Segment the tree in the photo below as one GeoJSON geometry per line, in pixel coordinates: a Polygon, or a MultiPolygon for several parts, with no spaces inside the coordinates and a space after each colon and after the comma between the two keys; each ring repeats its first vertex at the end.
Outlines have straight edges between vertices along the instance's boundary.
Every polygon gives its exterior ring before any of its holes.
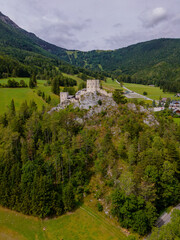
{"type": "Polygon", "coordinates": [[[73,190],[73,187],[71,183],[69,183],[64,187],[63,192],[63,200],[64,206],[66,211],[71,211],[75,206],[75,198],[73,190]]]}
{"type": "Polygon", "coordinates": [[[29,83],[29,88],[31,88],[31,89],[35,87],[34,82],[33,84],[32,78],[30,78],[29,83]]]}
{"type": "Polygon", "coordinates": [[[124,96],[123,93],[124,92],[120,89],[115,89],[115,91],[113,93],[113,97],[114,101],[118,104],[123,103],[121,104],[125,104],[127,101],[124,96]]]}
{"type": "Polygon", "coordinates": [[[10,114],[14,116],[16,115],[15,106],[13,98],[11,101],[10,108],[10,114]]]}
{"type": "Polygon", "coordinates": [[[56,76],[52,81],[52,85],[51,89],[54,94],[59,95],[60,90],[59,87],[59,80],[56,76]]]}
{"type": "Polygon", "coordinates": [[[153,100],[152,105],[152,107],[156,107],[156,103],[155,100],[153,100]]]}

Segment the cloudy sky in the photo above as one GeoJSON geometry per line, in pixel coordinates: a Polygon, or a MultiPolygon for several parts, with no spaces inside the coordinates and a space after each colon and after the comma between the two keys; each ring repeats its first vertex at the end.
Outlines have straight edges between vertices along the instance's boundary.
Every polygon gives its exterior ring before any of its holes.
{"type": "Polygon", "coordinates": [[[163,37],[174,38],[180,38],[180,0],[93,0],[0,0],[0,11],[9,17],[22,28],[26,30],[34,33],[39,37],[49,42],[68,49],[90,50],[95,49],[101,49],[105,50],[121,48],[135,43],[163,37]]]}

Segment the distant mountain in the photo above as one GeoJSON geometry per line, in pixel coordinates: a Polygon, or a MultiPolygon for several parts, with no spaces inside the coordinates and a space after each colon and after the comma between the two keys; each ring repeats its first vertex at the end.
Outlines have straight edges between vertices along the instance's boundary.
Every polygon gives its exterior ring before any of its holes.
{"type": "Polygon", "coordinates": [[[97,50],[86,52],[65,49],[49,43],[39,38],[34,34],[26,31],[22,29],[6,16],[0,13],[0,53],[4,53],[10,55],[23,61],[31,54],[39,54],[42,56],[54,59],[61,59],[73,65],[93,70],[103,71],[107,71],[114,74],[128,74],[136,77],[136,79],[141,78],[145,79],[145,83],[154,81],[158,77],[159,81],[162,73],[163,80],[176,80],[180,78],[179,74],[180,58],[180,39],[159,39],[136,44],[128,47],[110,51],[97,51],[97,50]],[[173,72],[173,76],[168,73],[173,72]]]}
{"type": "Polygon", "coordinates": [[[163,61],[173,65],[176,64],[180,64],[180,39],[158,39],[151,41],[140,43],[124,48],[119,49],[112,51],[98,51],[82,52],[78,51],[74,52],[71,51],[67,52],[69,54],[70,58],[72,64],[88,67],[95,69],[110,71],[120,70],[124,73],[133,74],[148,67],[151,67],[163,61]]]}
{"type": "Polygon", "coordinates": [[[64,55],[67,56],[66,51],[65,49],[56,46],[48,43],[47,42],[42,40],[32,33],[30,33],[22,29],[6,16],[1,13],[0,14],[0,52],[3,52],[7,54],[13,55],[15,56],[17,51],[18,51],[18,55],[19,57],[19,53],[18,49],[22,51],[22,56],[24,56],[23,51],[29,52],[33,52],[48,57],[55,58],[56,56],[52,53],[56,53],[57,57],[59,54],[63,58],[64,55]],[[8,48],[13,48],[14,52],[12,50],[10,54],[10,52],[8,48]]]}

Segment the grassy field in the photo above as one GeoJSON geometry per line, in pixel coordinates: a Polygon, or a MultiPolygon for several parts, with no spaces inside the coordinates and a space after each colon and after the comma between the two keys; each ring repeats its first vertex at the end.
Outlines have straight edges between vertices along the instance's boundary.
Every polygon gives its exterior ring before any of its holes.
{"type": "Polygon", "coordinates": [[[36,103],[39,109],[41,109],[43,105],[47,106],[46,102],[40,97],[38,96],[34,90],[27,88],[0,88],[0,115],[4,113],[8,110],[8,106],[10,105],[12,99],[14,99],[16,110],[18,110],[23,102],[24,102],[26,99],[28,103],[32,100],[34,100],[36,103]]]}
{"type": "MultiPolygon", "coordinates": [[[[4,113],[8,110],[8,106],[9,106],[12,99],[14,99],[16,109],[17,111],[25,100],[29,103],[33,99],[36,103],[38,107],[38,109],[41,109],[43,105],[48,108],[48,105],[41,97],[37,95],[37,91],[40,90],[46,94],[44,95],[50,95],[51,99],[51,106],[56,106],[59,102],[59,96],[56,95],[51,92],[51,86],[45,86],[46,80],[38,80],[37,82],[37,86],[35,89],[25,88],[0,88],[0,115],[4,113]]],[[[29,78],[11,78],[9,79],[14,79],[19,82],[23,79],[28,86],[29,80],[29,78]]],[[[7,83],[8,79],[2,79],[1,78],[0,83],[7,83]]]]}
{"type": "Polygon", "coordinates": [[[114,79],[114,82],[111,78],[107,78],[106,82],[102,81],[102,85],[105,90],[113,91],[115,89],[121,89],[123,88],[119,85],[121,84],[118,84],[114,79]]]}
{"type": "Polygon", "coordinates": [[[123,84],[124,86],[133,91],[143,95],[143,92],[147,92],[148,95],[146,96],[148,97],[155,100],[159,100],[160,96],[163,98],[179,99],[175,97],[173,93],[163,93],[163,91],[158,87],[153,87],[145,85],[138,84],[124,83],[123,84]]]}
{"type": "MultiPolygon", "coordinates": [[[[0,88],[0,115],[4,113],[8,110],[8,106],[9,106],[12,99],[14,99],[16,110],[18,110],[23,102],[27,100],[28,104],[33,99],[36,103],[38,107],[38,109],[41,109],[43,105],[47,107],[48,107],[48,105],[41,97],[37,95],[38,90],[40,90],[45,93],[46,96],[50,96],[51,98],[51,107],[56,106],[59,102],[59,96],[56,95],[51,92],[51,86],[46,86],[46,80],[37,80],[37,86],[35,89],[25,88],[0,88]]],[[[84,81],[76,76],[75,76],[63,73],[64,76],[69,77],[76,80],[78,85],[82,82],[84,81]]],[[[29,84],[29,78],[9,78],[9,79],[13,79],[16,81],[20,82],[20,80],[24,80],[27,85],[29,84]]],[[[4,84],[7,83],[8,79],[4,79],[0,79],[0,83],[4,84]]],[[[79,86],[74,87],[77,89],[78,87],[79,86]]]]}
{"type": "Polygon", "coordinates": [[[180,118],[173,118],[174,122],[178,124],[179,126],[180,122],[180,118]]]}
{"type": "Polygon", "coordinates": [[[99,214],[86,205],[85,204],[73,213],[64,215],[60,217],[54,219],[46,220],[41,220],[37,218],[31,217],[26,216],[16,212],[5,209],[0,207],[0,239],[3,240],[61,240],[59,239],[68,240],[80,240],[84,239],[89,240],[124,240],[127,238],[121,231],[121,229],[112,224],[110,221],[99,214]]]}
{"type": "MultiPolygon", "coordinates": [[[[138,84],[124,83],[122,84],[129,89],[142,95],[143,95],[143,92],[147,92],[148,93],[147,97],[155,100],[159,100],[160,97],[165,98],[178,99],[180,98],[175,97],[173,93],[165,93],[158,87],[153,87],[145,85],[138,84]]],[[[120,85],[115,80],[113,81],[112,79],[108,78],[106,82],[103,82],[102,80],[102,85],[104,89],[111,91],[113,91],[115,89],[122,89],[120,85]]]]}

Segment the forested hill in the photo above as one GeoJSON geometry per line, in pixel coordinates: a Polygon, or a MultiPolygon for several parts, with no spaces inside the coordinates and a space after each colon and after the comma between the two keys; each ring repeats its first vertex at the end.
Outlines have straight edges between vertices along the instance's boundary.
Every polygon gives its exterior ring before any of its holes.
{"type": "Polygon", "coordinates": [[[22,29],[6,16],[0,12],[0,78],[4,78],[12,76],[15,77],[30,77],[33,73],[36,75],[43,75],[45,79],[49,78],[52,74],[52,70],[56,72],[57,68],[61,71],[66,73],[73,74],[81,73],[82,74],[86,74],[89,76],[93,76],[93,72],[77,67],[73,66],[67,62],[60,60],[63,58],[64,60],[66,55],[68,57],[65,49],[56,46],[48,43],[40,39],[34,34],[26,31],[22,29]],[[60,59],[58,55],[63,57],[60,59]],[[52,53],[58,54],[56,55],[52,53]]]}
{"type": "Polygon", "coordinates": [[[0,52],[2,52],[18,58],[20,57],[18,53],[16,57],[16,53],[19,49],[23,52],[24,51],[32,52],[43,55],[44,56],[53,58],[57,57],[52,53],[56,52],[57,56],[58,54],[64,58],[64,54],[67,55],[65,49],[56,46],[48,43],[42,40],[32,33],[30,33],[22,29],[18,26],[11,20],[0,12],[0,52]],[[15,51],[14,55],[13,51],[15,51]]]}
{"type": "Polygon", "coordinates": [[[84,62],[84,65],[89,67],[102,69],[110,71],[121,70],[125,73],[130,74],[136,73],[136,72],[144,69],[148,67],[151,67],[161,62],[166,62],[174,66],[180,64],[180,39],[159,39],[141,43],[140,43],[124,48],[119,49],[112,51],[102,51],[80,52],[70,52],[71,58],[71,63],[73,64],[82,65],[84,62]]]}
{"type": "Polygon", "coordinates": [[[179,92],[180,90],[180,39],[159,39],[132,45],[128,47],[109,51],[100,51],[96,50],[87,52],[73,50],[69,50],[56,46],[38,38],[35,34],[27,32],[19,27],[7,17],[0,13],[0,55],[5,54],[26,65],[40,65],[44,67],[48,62],[62,60],[72,65],[101,72],[108,72],[114,77],[122,76],[122,81],[146,84],[154,84],[161,87],[164,91],[179,92]],[[131,75],[130,79],[125,75],[131,75]]]}
{"type": "Polygon", "coordinates": [[[173,69],[177,68],[178,65],[180,65],[180,39],[159,39],[146,42],[140,43],[123,48],[111,51],[101,51],[97,50],[85,52],[73,50],[69,50],[56,46],[45,41],[39,38],[34,34],[26,31],[17,26],[14,22],[0,12],[0,50],[7,53],[9,48],[13,48],[24,50],[41,54],[48,57],[57,57],[69,63],[77,66],[89,68],[93,70],[102,70],[112,72],[120,72],[132,75],[136,73],[153,67],[160,63],[165,63],[173,69]]]}

